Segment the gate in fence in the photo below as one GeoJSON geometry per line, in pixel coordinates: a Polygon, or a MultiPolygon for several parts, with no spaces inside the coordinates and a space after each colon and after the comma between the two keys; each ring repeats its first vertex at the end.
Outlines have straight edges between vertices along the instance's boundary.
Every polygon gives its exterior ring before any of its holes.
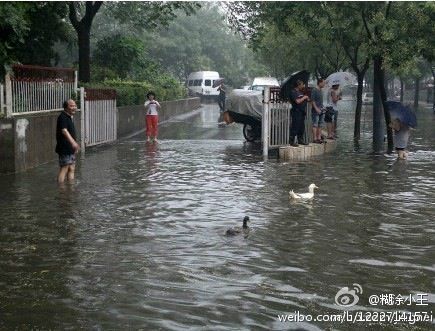
{"type": "Polygon", "coordinates": [[[84,115],[82,121],[82,127],[84,127],[84,142],[85,146],[92,146],[117,140],[117,119],[116,96],[116,91],[113,89],[102,89],[84,88],[84,115]]]}
{"type": "MultiPolygon", "coordinates": [[[[280,99],[280,88],[272,87],[265,87],[264,94],[264,98],[262,122],[263,155],[267,157],[269,148],[277,148],[288,145],[290,144],[291,110],[291,104],[289,101],[280,99]]],[[[307,104],[306,112],[305,125],[304,142],[309,143],[313,140],[311,138],[312,136],[311,130],[312,125],[311,114],[307,104]]]]}

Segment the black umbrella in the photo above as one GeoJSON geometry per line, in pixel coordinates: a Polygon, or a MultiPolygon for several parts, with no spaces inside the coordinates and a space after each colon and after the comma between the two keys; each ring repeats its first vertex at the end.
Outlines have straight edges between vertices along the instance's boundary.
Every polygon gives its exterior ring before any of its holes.
{"type": "Polygon", "coordinates": [[[214,80],[213,84],[213,88],[215,88],[222,84],[224,82],[224,78],[221,78],[214,80]]]}
{"type": "Polygon", "coordinates": [[[306,86],[308,85],[309,73],[308,71],[304,70],[296,72],[295,72],[285,79],[281,85],[280,97],[281,99],[286,100],[290,99],[291,91],[291,90],[295,88],[296,84],[297,81],[300,80],[304,82],[306,86]]]}

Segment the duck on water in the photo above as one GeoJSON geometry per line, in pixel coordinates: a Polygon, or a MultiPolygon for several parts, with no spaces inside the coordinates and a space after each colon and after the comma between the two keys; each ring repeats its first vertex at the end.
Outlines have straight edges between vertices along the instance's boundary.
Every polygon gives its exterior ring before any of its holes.
{"type": "Polygon", "coordinates": [[[245,216],[243,220],[243,224],[241,228],[239,227],[230,228],[227,230],[225,235],[228,236],[234,236],[242,233],[246,234],[249,232],[249,228],[247,224],[250,220],[248,216],[245,216]]]}
{"type": "Polygon", "coordinates": [[[314,189],[318,189],[318,187],[313,183],[311,184],[310,184],[308,188],[309,192],[305,193],[295,193],[292,189],[289,193],[289,198],[295,200],[308,200],[313,198],[314,196],[314,189]]]}

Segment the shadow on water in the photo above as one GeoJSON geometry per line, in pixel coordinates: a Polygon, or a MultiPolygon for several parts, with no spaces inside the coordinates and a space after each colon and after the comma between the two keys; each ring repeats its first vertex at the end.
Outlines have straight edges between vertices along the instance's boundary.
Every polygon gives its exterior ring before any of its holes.
{"type": "MultiPolygon", "coordinates": [[[[435,137],[432,114],[419,113],[421,126],[413,135],[409,160],[401,162],[392,157],[370,155],[370,125],[365,125],[359,150],[353,149],[353,113],[342,110],[339,147],[336,152],[305,162],[263,161],[261,146],[243,142],[241,126],[217,127],[218,114],[217,105],[209,104],[197,111],[196,116],[172,120],[160,126],[160,143],[145,144],[145,137],[140,135],[112,146],[88,151],[84,160],[79,161],[76,183],[59,188],[54,182],[56,163],[40,167],[23,174],[1,177],[0,266],[3,273],[0,286],[0,328],[87,329],[239,330],[262,329],[353,329],[354,325],[320,322],[283,323],[278,321],[278,313],[322,314],[343,312],[333,301],[340,288],[357,283],[364,289],[356,309],[363,311],[374,309],[367,304],[370,295],[428,293],[429,307],[409,306],[406,311],[428,311],[435,304],[434,281],[434,230],[433,226],[435,170],[433,144],[435,137]],[[302,203],[290,202],[288,196],[289,189],[304,193],[311,182],[320,186],[313,201],[302,203]],[[251,217],[249,237],[224,237],[227,227],[240,225],[245,214],[251,217]]],[[[361,323],[364,328],[383,330],[379,324],[361,323]]],[[[434,325],[419,323],[420,330],[430,330],[434,325]]],[[[393,308],[377,306],[379,311],[388,311],[393,308]]]]}

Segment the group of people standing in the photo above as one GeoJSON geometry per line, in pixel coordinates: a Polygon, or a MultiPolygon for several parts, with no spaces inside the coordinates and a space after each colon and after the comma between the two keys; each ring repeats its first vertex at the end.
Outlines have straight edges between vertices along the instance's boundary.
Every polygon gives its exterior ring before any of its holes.
{"type": "Polygon", "coordinates": [[[332,85],[328,92],[328,97],[327,104],[324,106],[323,97],[323,93],[322,89],[325,87],[326,83],[324,79],[320,78],[317,81],[317,86],[312,89],[310,97],[306,92],[305,82],[297,80],[295,88],[290,92],[290,99],[292,106],[291,114],[290,143],[292,146],[305,145],[309,144],[303,139],[305,128],[306,104],[311,102],[311,112],[313,129],[313,135],[314,143],[324,143],[321,131],[322,126],[325,121],[327,129],[327,139],[337,139],[337,125],[338,109],[337,104],[341,97],[339,90],[339,84],[332,85]]]}
{"type": "MultiPolygon", "coordinates": [[[[312,89],[311,96],[307,95],[304,82],[300,80],[297,81],[295,87],[292,91],[290,97],[292,105],[291,115],[292,121],[290,131],[290,143],[292,146],[305,145],[309,144],[303,139],[305,126],[306,106],[309,101],[311,103],[312,131],[314,143],[324,143],[321,130],[324,122],[326,123],[327,133],[327,139],[334,139],[338,138],[337,133],[338,101],[342,99],[339,89],[339,84],[333,84],[327,93],[327,102],[325,106],[323,99],[323,90],[326,85],[326,81],[320,77],[317,81],[317,86],[312,89]]],[[[394,145],[399,159],[406,159],[408,154],[406,149],[410,135],[410,128],[399,120],[395,119],[390,124],[394,134],[393,139],[394,145]]]]}

